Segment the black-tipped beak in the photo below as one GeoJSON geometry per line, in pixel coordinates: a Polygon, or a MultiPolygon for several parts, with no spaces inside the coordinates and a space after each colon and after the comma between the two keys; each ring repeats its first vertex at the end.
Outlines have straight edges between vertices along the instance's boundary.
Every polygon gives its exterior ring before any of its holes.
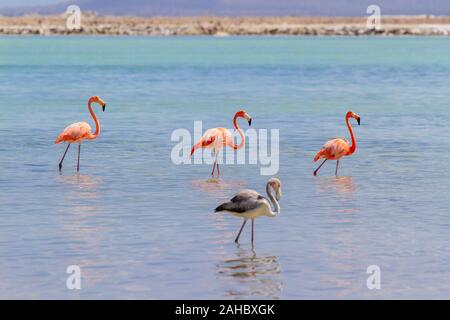
{"type": "Polygon", "coordinates": [[[358,117],[357,120],[358,125],[360,125],[360,117],[358,117]]]}
{"type": "Polygon", "coordinates": [[[248,121],[249,126],[251,126],[252,120],[252,119],[251,117],[248,121]]]}
{"type": "Polygon", "coordinates": [[[106,105],[105,103],[102,107],[102,110],[104,113],[106,105]]]}

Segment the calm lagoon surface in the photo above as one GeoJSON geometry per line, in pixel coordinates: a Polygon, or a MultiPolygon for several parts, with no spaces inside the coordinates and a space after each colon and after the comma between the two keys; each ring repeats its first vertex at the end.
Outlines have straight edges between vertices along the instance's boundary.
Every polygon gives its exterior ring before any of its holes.
{"type": "Polygon", "coordinates": [[[298,37],[176,37],[166,38],[112,37],[0,37],[0,298],[127,299],[257,299],[448,298],[450,294],[450,77],[450,38],[436,37],[357,38],[335,37],[318,38],[298,37]],[[222,176],[219,182],[209,182],[211,165],[175,165],[171,160],[173,130],[185,128],[193,133],[194,121],[203,120],[203,129],[219,126],[232,127],[232,116],[242,107],[253,117],[253,129],[280,129],[279,171],[276,175],[283,181],[282,213],[277,217],[257,219],[254,251],[250,243],[250,224],[245,229],[238,248],[233,241],[242,221],[228,214],[214,214],[214,208],[244,187],[264,193],[267,177],[260,174],[260,165],[221,165],[222,176]],[[95,128],[86,107],[89,96],[98,95],[108,103],[105,114],[94,106],[103,128],[99,138],[81,145],[81,174],[76,173],[76,145],[69,150],[61,175],[56,167],[66,145],[53,145],[54,140],[69,123],[87,121],[95,128]],[[343,115],[350,109],[361,115],[361,126],[354,126],[359,150],[341,162],[339,179],[334,177],[334,163],[327,163],[315,178],[312,173],[316,166],[311,160],[326,140],[338,136],[349,138],[343,115]],[[82,273],[82,290],[66,289],[66,267],[78,264],[82,273]],[[378,265],[381,270],[381,290],[369,290],[366,285],[368,265],[378,265]]]}

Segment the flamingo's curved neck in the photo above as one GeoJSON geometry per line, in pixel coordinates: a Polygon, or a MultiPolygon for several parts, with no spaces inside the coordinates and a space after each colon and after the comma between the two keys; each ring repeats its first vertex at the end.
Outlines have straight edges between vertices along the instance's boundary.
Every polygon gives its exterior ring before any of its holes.
{"type": "Polygon", "coordinates": [[[237,120],[238,116],[236,115],[235,114],[233,121],[234,126],[238,132],[240,136],[241,140],[240,144],[238,145],[234,144],[234,142],[233,141],[231,147],[236,150],[241,148],[244,146],[245,142],[245,138],[242,130],[237,124],[237,120]]]}
{"type": "Polygon", "coordinates": [[[88,108],[91,115],[95,123],[96,128],[94,134],[91,134],[90,139],[96,139],[100,133],[101,129],[100,128],[100,124],[95,114],[92,109],[92,103],[90,100],[88,103],[88,108]]]}
{"type": "Polygon", "coordinates": [[[266,192],[274,208],[274,211],[271,212],[271,216],[277,216],[280,212],[280,206],[278,202],[274,196],[273,195],[270,189],[269,183],[267,183],[266,188],[266,192]]]}
{"type": "Polygon", "coordinates": [[[352,144],[350,147],[348,154],[349,155],[353,154],[356,150],[356,140],[354,135],[353,130],[349,122],[349,118],[351,117],[346,117],[346,123],[350,133],[352,144]]]}

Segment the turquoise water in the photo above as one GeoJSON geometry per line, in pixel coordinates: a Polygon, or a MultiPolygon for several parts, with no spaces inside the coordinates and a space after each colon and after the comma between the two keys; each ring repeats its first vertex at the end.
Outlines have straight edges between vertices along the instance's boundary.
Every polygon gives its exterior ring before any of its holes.
{"type": "Polygon", "coordinates": [[[216,298],[257,299],[446,298],[450,293],[450,202],[448,198],[450,151],[450,38],[320,38],[262,37],[220,38],[20,37],[1,37],[0,48],[0,298],[60,298],[65,299],[130,298],[161,299],[216,298]],[[203,120],[203,128],[231,125],[232,115],[242,106],[253,116],[253,128],[280,129],[280,168],[277,175],[283,182],[282,213],[275,219],[261,218],[256,221],[256,248],[251,248],[248,228],[244,231],[239,248],[232,242],[242,221],[227,214],[214,214],[212,210],[239,190],[247,187],[263,192],[268,176],[260,176],[259,165],[222,165],[222,179],[217,183],[208,182],[211,165],[173,165],[170,156],[174,143],[170,140],[173,130],[183,127],[193,131],[194,121],[203,120]],[[65,146],[52,144],[63,128],[75,121],[91,121],[86,106],[89,95],[100,95],[107,103],[106,113],[97,112],[103,128],[99,139],[82,144],[81,173],[76,175],[76,147],[71,147],[61,175],[56,168],[65,146]],[[343,115],[350,108],[362,117],[362,125],[354,130],[359,144],[356,154],[341,161],[340,178],[333,177],[334,164],[325,164],[318,177],[313,177],[312,157],[325,141],[336,136],[348,137],[343,115]],[[66,289],[66,267],[78,264],[82,271],[82,290],[66,289]],[[366,285],[368,265],[378,265],[381,270],[381,290],[369,290],[366,285]]]}

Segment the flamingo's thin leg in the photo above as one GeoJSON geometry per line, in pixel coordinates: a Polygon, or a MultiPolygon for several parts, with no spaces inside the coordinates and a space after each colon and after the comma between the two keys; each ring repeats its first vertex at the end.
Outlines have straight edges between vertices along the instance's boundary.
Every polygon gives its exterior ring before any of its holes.
{"type": "Polygon", "coordinates": [[[239,239],[240,236],[245,225],[247,221],[247,219],[244,219],[244,221],[235,240],[235,243],[238,243],[239,239]]]}
{"type": "Polygon", "coordinates": [[[211,174],[214,179],[214,173],[216,165],[216,162],[214,162],[213,167],[212,173],[211,174]]]}
{"type": "Polygon", "coordinates": [[[219,153],[216,151],[215,152],[214,150],[215,160],[212,173],[212,177],[214,178],[214,171],[216,166],[217,166],[218,176],[216,177],[220,177],[220,171],[218,161],[218,157],[219,153]]]}
{"type": "Polygon", "coordinates": [[[315,170],[313,174],[315,175],[313,176],[317,176],[317,173],[319,170],[328,159],[325,159],[319,167],[315,170]]]}
{"type": "Polygon", "coordinates": [[[335,173],[336,177],[338,176],[338,172],[339,160],[337,160],[335,173]]]}
{"type": "Polygon", "coordinates": [[[68,145],[59,163],[59,171],[61,171],[63,162],[68,150],[70,146],[70,143],[68,143],[68,145]]]}
{"type": "Polygon", "coordinates": [[[213,169],[211,174],[213,179],[214,177],[214,173],[216,165],[217,165],[217,155],[215,151],[213,151],[213,155],[215,155],[216,157],[215,156],[215,161],[213,165],[213,169]]]}
{"type": "Polygon", "coordinates": [[[79,144],[78,147],[78,157],[77,168],[77,172],[81,171],[80,170],[80,156],[81,144],[79,144]]]}
{"type": "Polygon", "coordinates": [[[252,236],[251,241],[253,245],[254,242],[254,219],[252,219],[252,236]]]}

